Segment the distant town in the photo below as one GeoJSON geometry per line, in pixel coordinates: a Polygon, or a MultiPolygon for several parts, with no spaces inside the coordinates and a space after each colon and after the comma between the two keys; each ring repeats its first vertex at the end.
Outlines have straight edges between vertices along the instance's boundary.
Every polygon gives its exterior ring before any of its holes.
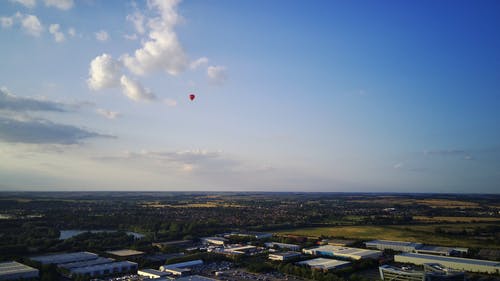
{"type": "Polygon", "coordinates": [[[355,193],[290,193],[202,192],[1,192],[0,200],[0,280],[179,280],[269,280],[335,280],[404,280],[408,281],[459,280],[483,281],[500,280],[500,195],[490,195],[355,193]]]}

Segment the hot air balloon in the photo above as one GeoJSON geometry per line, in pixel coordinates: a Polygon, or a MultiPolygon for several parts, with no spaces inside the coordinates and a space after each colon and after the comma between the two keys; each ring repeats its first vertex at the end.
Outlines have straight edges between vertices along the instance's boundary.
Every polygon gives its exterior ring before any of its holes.
{"type": "Polygon", "coordinates": [[[195,94],[190,94],[189,97],[189,98],[192,102],[195,98],[195,94]]]}

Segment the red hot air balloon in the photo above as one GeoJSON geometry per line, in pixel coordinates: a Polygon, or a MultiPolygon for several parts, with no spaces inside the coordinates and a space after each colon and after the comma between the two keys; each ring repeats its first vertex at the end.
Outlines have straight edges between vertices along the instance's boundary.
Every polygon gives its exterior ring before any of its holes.
{"type": "Polygon", "coordinates": [[[195,98],[195,94],[190,94],[189,97],[189,98],[192,102],[195,98]]]}

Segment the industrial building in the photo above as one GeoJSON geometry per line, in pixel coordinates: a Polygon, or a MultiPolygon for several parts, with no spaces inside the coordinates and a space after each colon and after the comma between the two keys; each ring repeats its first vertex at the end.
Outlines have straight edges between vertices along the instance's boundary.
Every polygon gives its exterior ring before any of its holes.
{"type": "Polygon", "coordinates": [[[123,258],[129,258],[138,257],[144,254],[144,252],[130,249],[122,249],[118,250],[110,251],[105,252],[113,256],[123,258]]]}
{"type": "Polygon", "coordinates": [[[244,245],[246,246],[238,246],[230,248],[224,248],[224,253],[229,254],[248,254],[256,251],[256,246],[248,245],[244,245]]]}
{"type": "Polygon", "coordinates": [[[468,271],[472,272],[493,273],[500,274],[500,262],[494,261],[471,259],[454,257],[442,256],[430,255],[426,254],[408,253],[402,253],[394,256],[394,261],[401,263],[406,263],[418,265],[422,265],[426,263],[437,263],[451,269],[468,271]]]}
{"type": "Polygon", "coordinates": [[[162,271],[170,273],[174,275],[181,276],[185,275],[191,272],[191,268],[197,266],[202,265],[204,261],[200,260],[193,260],[193,261],[164,265],[160,267],[160,271],[162,271]]]}
{"type": "Polygon", "coordinates": [[[138,275],[147,277],[150,279],[154,279],[164,277],[169,275],[169,273],[153,269],[140,269],[142,270],[138,270],[137,273],[138,275]]]}
{"type": "Polygon", "coordinates": [[[42,264],[60,264],[76,262],[83,261],[93,260],[98,258],[98,255],[93,253],[87,252],[77,252],[73,253],[57,254],[51,255],[47,255],[32,257],[31,260],[38,262],[42,264]]]}
{"type": "Polygon", "coordinates": [[[317,269],[326,271],[345,267],[351,264],[350,263],[350,262],[345,261],[341,261],[333,259],[321,258],[317,258],[309,260],[303,261],[296,263],[299,265],[306,265],[314,269],[317,269]]]}
{"type": "Polygon", "coordinates": [[[93,277],[102,276],[119,273],[134,272],[136,271],[138,266],[137,263],[132,262],[128,261],[119,261],[110,263],[93,265],[82,267],[74,268],[70,269],[70,277],[81,276],[86,276],[93,277]]]}
{"type": "Polygon", "coordinates": [[[228,240],[224,238],[220,237],[205,237],[200,239],[204,244],[208,244],[219,245],[219,246],[223,245],[228,242],[228,240]]]}
{"type": "Polygon", "coordinates": [[[380,279],[384,281],[388,280],[393,281],[465,281],[465,273],[460,271],[454,271],[444,267],[439,264],[424,264],[424,270],[417,270],[410,268],[403,267],[401,268],[388,265],[384,265],[379,267],[380,279]]]}
{"type": "Polygon", "coordinates": [[[344,258],[348,259],[357,260],[369,258],[376,259],[380,257],[383,252],[375,250],[370,250],[357,248],[343,247],[329,245],[320,246],[315,248],[308,249],[304,249],[303,253],[307,254],[324,256],[328,256],[344,258]]]}
{"type": "Polygon", "coordinates": [[[68,263],[60,264],[58,266],[59,268],[63,268],[69,270],[74,268],[91,266],[95,265],[111,263],[115,261],[114,259],[99,257],[99,258],[91,260],[81,261],[68,263]]]}
{"type": "Polygon", "coordinates": [[[293,251],[299,251],[301,247],[298,245],[294,244],[290,244],[273,242],[268,242],[264,244],[266,247],[271,248],[277,247],[281,249],[287,249],[293,251]]]}
{"type": "Polygon", "coordinates": [[[390,250],[402,252],[413,252],[417,249],[423,247],[423,243],[408,242],[402,241],[380,240],[372,240],[374,241],[365,242],[365,244],[366,248],[382,250],[390,250]]]}
{"type": "Polygon", "coordinates": [[[455,248],[436,246],[422,246],[421,248],[415,249],[415,253],[426,254],[439,255],[444,256],[448,256],[452,255],[455,251],[455,248]]]}
{"type": "Polygon", "coordinates": [[[284,252],[282,253],[271,253],[268,258],[271,260],[278,261],[286,261],[292,259],[297,258],[301,256],[301,253],[299,252],[284,252]]]}
{"type": "Polygon", "coordinates": [[[0,280],[9,280],[30,279],[39,278],[39,270],[15,261],[10,261],[8,262],[4,262],[0,263],[0,280]]]}

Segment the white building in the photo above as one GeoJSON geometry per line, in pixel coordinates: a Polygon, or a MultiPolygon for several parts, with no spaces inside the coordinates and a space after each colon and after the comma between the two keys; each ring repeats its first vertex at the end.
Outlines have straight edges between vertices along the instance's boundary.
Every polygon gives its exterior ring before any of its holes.
{"type": "Polygon", "coordinates": [[[271,260],[278,261],[284,261],[296,258],[301,256],[301,253],[299,252],[285,252],[281,253],[271,253],[268,258],[271,260]]]}
{"type": "Polygon", "coordinates": [[[15,261],[11,261],[9,262],[4,262],[0,263],[0,280],[17,280],[22,279],[39,278],[39,270],[15,261]]]}
{"type": "Polygon", "coordinates": [[[186,274],[190,272],[192,267],[198,266],[203,264],[203,260],[192,260],[194,261],[190,261],[172,264],[164,265],[160,267],[160,271],[168,272],[175,275],[181,276],[186,274]]]}
{"type": "Polygon", "coordinates": [[[317,258],[309,260],[303,261],[296,263],[299,265],[306,265],[314,269],[325,270],[325,271],[330,270],[336,269],[348,266],[351,263],[346,261],[341,261],[333,259],[321,258],[317,258]]]}
{"type": "Polygon", "coordinates": [[[390,250],[404,252],[413,252],[417,249],[422,247],[424,245],[421,243],[409,242],[403,241],[381,240],[374,240],[372,241],[365,242],[365,244],[366,248],[382,250],[390,250]]]}
{"type": "Polygon", "coordinates": [[[268,242],[264,244],[266,247],[271,248],[277,247],[281,249],[287,249],[293,251],[300,251],[300,246],[295,244],[291,244],[272,242],[268,242]]]}
{"type": "Polygon", "coordinates": [[[228,242],[228,240],[224,238],[220,237],[205,237],[200,239],[204,244],[222,245],[223,245],[228,242]]]}
{"type": "Polygon", "coordinates": [[[402,254],[394,256],[394,261],[401,263],[408,263],[418,265],[422,265],[428,263],[437,263],[451,269],[467,271],[474,272],[493,273],[500,274],[500,262],[496,261],[492,261],[484,260],[461,258],[444,256],[440,256],[424,254],[410,253],[402,253],[402,254]]]}
{"type": "Polygon", "coordinates": [[[150,279],[154,279],[163,277],[169,275],[169,273],[153,269],[140,269],[142,270],[138,270],[137,273],[138,275],[147,277],[150,279]]]}
{"type": "Polygon", "coordinates": [[[367,259],[367,258],[376,259],[380,257],[382,253],[381,251],[363,249],[328,245],[323,245],[325,246],[320,246],[315,248],[307,249],[303,249],[303,253],[313,255],[327,256],[345,258],[354,260],[367,259]]]}

